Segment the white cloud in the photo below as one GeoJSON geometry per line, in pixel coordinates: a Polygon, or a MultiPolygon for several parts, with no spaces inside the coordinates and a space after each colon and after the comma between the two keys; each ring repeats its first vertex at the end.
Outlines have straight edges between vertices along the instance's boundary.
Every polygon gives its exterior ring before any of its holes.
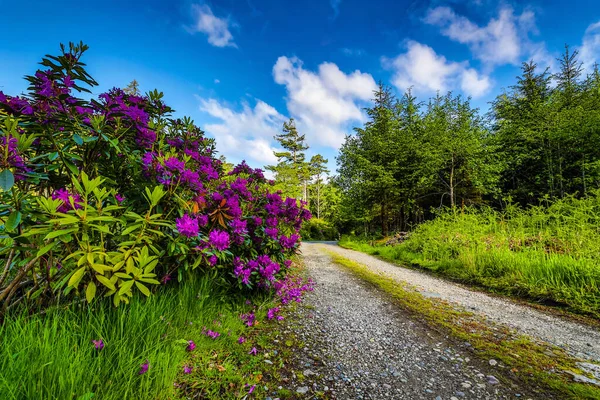
{"type": "Polygon", "coordinates": [[[273,153],[275,149],[272,145],[274,135],[280,133],[282,125],[286,118],[274,108],[261,100],[257,100],[256,105],[252,108],[247,102],[243,102],[241,111],[236,111],[231,107],[213,98],[207,99],[200,98],[200,110],[221,121],[220,122],[205,124],[203,129],[217,140],[217,149],[229,159],[238,162],[244,159],[259,165],[275,164],[277,160],[273,153]]]}
{"type": "Polygon", "coordinates": [[[330,4],[333,9],[334,13],[332,19],[336,19],[338,16],[340,11],[340,7],[342,0],[330,0],[330,4]]]}
{"type": "Polygon", "coordinates": [[[593,24],[589,25],[585,32],[579,52],[579,56],[584,68],[588,73],[592,71],[595,63],[600,59],[600,21],[593,24]]]}
{"type": "Polygon", "coordinates": [[[208,5],[204,4],[200,5],[196,4],[191,6],[195,22],[192,26],[188,27],[188,30],[193,33],[198,32],[206,34],[208,37],[208,42],[212,45],[218,47],[237,47],[232,34],[229,29],[231,24],[229,20],[224,18],[220,18],[214,15],[211,9],[208,5]]]}
{"type": "Polygon", "coordinates": [[[214,79],[214,83],[217,84],[219,84],[221,81],[218,79],[214,79]]]}
{"type": "Polygon", "coordinates": [[[464,16],[458,15],[449,7],[438,7],[429,9],[424,19],[426,23],[439,27],[443,35],[455,41],[468,45],[474,58],[481,60],[488,67],[507,64],[517,65],[521,63],[525,57],[531,58],[534,54],[539,58],[535,61],[541,64],[548,64],[549,60],[544,43],[535,43],[529,39],[529,33],[538,34],[535,22],[535,14],[528,9],[519,15],[515,15],[514,10],[508,6],[503,6],[500,10],[497,18],[492,18],[485,27],[477,25],[464,16]]]}
{"type": "Polygon", "coordinates": [[[337,148],[341,145],[346,134],[350,132],[349,125],[358,122],[364,122],[366,118],[361,108],[373,96],[373,92],[377,86],[372,76],[357,70],[349,74],[342,72],[336,64],[325,62],[320,65],[316,73],[303,68],[302,62],[297,58],[290,58],[282,56],[277,61],[273,68],[274,79],[279,84],[285,85],[287,92],[287,107],[292,117],[296,119],[299,130],[302,134],[306,134],[307,140],[310,146],[320,145],[337,148]]]}
{"type": "Polygon", "coordinates": [[[492,85],[489,77],[481,75],[474,69],[469,67],[468,62],[458,62],[448,61],[443,55],[439,55],[429,46],[413,41],[407,41],[407,52],[392,59],[383,58],[383,64],[394,71],[392,79],[392,84],[402,91],[412,87],[416,93],[432,93],[438,91],[443,92],[460,88],[464,93],[473,97],[479,97],[487,93],[492,85]]]}

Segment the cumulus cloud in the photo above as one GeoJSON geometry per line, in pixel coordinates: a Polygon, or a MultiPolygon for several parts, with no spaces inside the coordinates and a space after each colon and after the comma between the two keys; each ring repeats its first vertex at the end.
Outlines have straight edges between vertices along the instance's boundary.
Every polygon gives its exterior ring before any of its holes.
{"type": "Polygon", "coordinates": [[[588,73],[592,71],[595,63],[600,59],[600,21],[589,25],[585,32],[579,52],[579,56],[584,68],[588,73]]]}
{"type": "Polygon", "coordinates": [[[194,24],[187,29],[193,33],[199,32],[208,36],[208,42],[212,45],[218,47],[237,47],[230,29],[231,22],[225,18],[220,18],[214,15],[213,12],[209,6],[205,4],[200,5],[196,4],[192,5],[192,9],[194,20],[194,24]]]}
{"type": "Polygon", "coordinates": [[[383,66],[393,70],[392,84],[402,91],[412,87],[416,93],[432,93],[438,91],[443,92],[460,88],[464,93],[473,97],[479,97],[487,93],[492,85],[489,77],[480,74],[474,69],[469,67],[468,62],[457,62],[449,61],[442,55],[437,54],[431,47],[415,41],[407,41],[407,51],[392,59],[383,58],[383,66]]]}
{"type": "Polygon", "coordinates": [[[442,6],[428,10],[424,20],[428,24],[439,27],[443,35],[457,42],[467,45],[475,58],[479,59],[489,67],[506,64],[519,65],[525,57],[530,58],[534,55],[538,57],[538,62],[542,64],[548,64],[551,58],[547,54],[544,43],[535,43],[529,39],[529,33],[538,34],[535,22],[535,14],[528,9],[519,15],[515,15],[514,10],[507,5],[500,8],[498,16],[489,20],[488,25],[482,26],[478,25],[463,16],[456,14],[450,7],[442,6]]]}
{"type": "Polygon", "coordinates": [[[276,82],[286,87],[287,93],[287,107],[292,117],[296,119],[300,132],[306,135],[310,145],[321,145],[336,148],[340,146],[352,123],[363,123],[366,119],[361,107],[372,98],[373,92],[377,86],[372,76],[357,70],[348,74],[341,71],[336,64],[327,62],[321,64],[316,72],[304,69],[302,62],[297,57],[290,58],[282,56],[277,61],[273,68],[273,75],[276,82]]]}
{"type": "Polygon", "coordinates": [[[332,19],[336,19],[338,16],[340,11],[340,7],[342,0],[330,0],[330,4],[333,9],[334,13],[332,19]]]}
{"type": "Polygon", "coordinates": [[[272,151],[277,150],[272,146],[273,136],[279,133],[286,118],[273,107],[259,99],[253,108],[246,102],[242,102],[242,109],[237,111],[231,106],[212,98],[206,99],[200,98],[200,110],[218,120],[220,122],[205,124],[203,129],[217,140],[218,149],[229,159],[238,162],[244,159],[260,165],[275,164],[277,160],[272,151]]]}

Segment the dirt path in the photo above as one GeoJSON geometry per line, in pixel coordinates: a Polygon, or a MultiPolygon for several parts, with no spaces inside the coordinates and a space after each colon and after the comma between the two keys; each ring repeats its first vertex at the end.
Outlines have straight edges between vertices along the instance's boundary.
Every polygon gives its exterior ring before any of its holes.
{"type": "Polygon", "coordinates": [[[306,245],[307,250],[315,246],[323,246],[328,250],[335,252],[346,258],[367,266],[374,272],[382,273],[400,282],[405,282],[417,288],[423,295],[443,299],[462,307],[467,310],[484,316],[490,320],[507,326],[519,332],[545,341],[562,348],[574,356],[585,359],[600,361],[600,331],[591,327],[550,315],[510,300],[491,296],[484,293],[470,290],[460,285],[430,276],[421,272],[400,267],[363,253],[342,248],[333,243],[323,243],[306,245]]]}
{"type": "Polygon", "coordinates": [[[294,352],[294,376],[287,383],[295,398],[316,398],[353,399],[419,399],[442,400],[478,399],[534,399],[540,397],[510,380],[502,379],[500,372],[501,366],[474,359],[467,343],[457,344],[434,332],[392,303],[389,297],[372,286],[363,282],[346,270],[333,263],[330,256],[324,252],[320,244],[302,244],[303,257],[309,273],[316,282],[315,291],[309,294],[298,311],[300,319],[295,323],[290,321],[287,329],[296,333],[304,347],[294,352]]]}

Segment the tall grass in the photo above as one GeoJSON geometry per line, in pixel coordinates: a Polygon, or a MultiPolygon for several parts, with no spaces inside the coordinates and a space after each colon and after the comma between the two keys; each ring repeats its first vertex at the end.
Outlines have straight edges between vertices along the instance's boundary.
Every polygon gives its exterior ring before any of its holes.
{"type": "Polygon", "coordinates": [[[390,260],[422,267],[464,282],[471,283],[494,290],[538,300],[563,304],[577,312],[590,314],[600,319],[600,191],[583,199],[568,198],[551,204],[535,207],[525,210],[513,205],[509,206],[503,213],[487,208],[481,209],[469,208],[443,212],[433,220],[420,225],[405,242],[396,246],[385,246],[381,243],[367,243],[354,238],[344,238],[340,244],[354,249],[377,255],[390,260]]]}
{"type": "MultiPolygon", "coordinates": [[[[227,350],[233,357],[246,358],[248,352],[235,342],[245,327],[238,315],[250,308],[241,296],[234,296],[218,285],[214,276],[192,278],[176,290],[169,290],[146,299],[134,298],[130,307],[113,308],[108,302],[97,302],[92,307],[72,305],[67,307],[50,309],[43,315],[30,315],[24,312],[7,316],[0,328],[0,399],[162,399],[176,397],[174,383],[190,354],[185,351],[187,340],[194,340],[198,346],[193,353],[210,357],[214,351],[227,350]],[[203,327],[219,331],[222,335],[214,341],[202,333],[203,327]],[[106,346],[97,351],[91,341],[102,339],[106,346]],[[140,367],[147,359],[150,367],[147,373],[139,375],[140,367]]],[[[201,380],[207,372],[198,367],[194,372],[201,380]]],[[[238,384],[243,385],[239,376],[228,378],[238,384]]]]}

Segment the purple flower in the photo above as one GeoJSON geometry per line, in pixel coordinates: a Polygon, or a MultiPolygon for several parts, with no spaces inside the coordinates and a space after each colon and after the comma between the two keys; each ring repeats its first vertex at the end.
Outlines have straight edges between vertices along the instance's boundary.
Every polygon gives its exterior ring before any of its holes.
{"type": "Polygon", "coordinates": [[[165,167],[173,171],[176,171],[183,172],[185,167],[185,163],[175,157],[170,157],[164,161],[164,163],[165,167]]]}
{"type": "Polygon", "coordinates": [[[265,234],[269,237],[274,240],[277,240],[278,238],[278,229],[273,227],[268,227],[266,228],[265,229],[265,234]]]}
{"type": "Polygon", "coordinates": [[[279,307],[275,307],[268,310],[267,314],[267,318],[270,320],[274,318],[279,311],[280,309],[279,307]]]}
{"type": "Polygon", "coordinates": [[[208,336],[212,338],[213,339],[215,339],[220,336],[220,333],[210,330],[209,329],[206,333],[206,336],[208,336]]]}
{"type": "MultiPolygon", "coordinates": [[[[248,393],[248,394],[252,394],[255,389],[256,385],[252,385],[249,390],[248,393]]],[[[248,383],[247,386],[249,386],[248,383]]]]}
{"type": "Polygon", "coordinates": [[[148,360],[146,360],[146,362],[142,364],[138,374],[141,375],[145,374],[148,370],[150,365],[148,360]]]}
{"type": "Polygon", "coordinates": [[[64,202],[58,207],[58,211],[65,213],[72,209],[71,202],[72,199],[74,204],[74,209],[81,209],[82,199],[80,195],[76,193],[70,194],[68,190],[63,188],[59,188],[52,195],[52,199],[56,200],[57,199],[61,200],[64,202]]]}
{"type": "Polygon", "coordinates": [[[216,249],[220,251],[226,250],[230,244],[230,238],[228,232],[218,230],[214,230],[209,233],[209,243],[216,249]]]}
{"type": "Polygon", "coordinates": [[[190,374],[192,372],[193,368],[187,365],[185,365],[183,369],[183,373],[186,374],[190,374]]]}
{"type": "Polygon", "coordinates": [[[118,193],[115,196],[116,201],[120,204],[125,200],[125,197],[122,195],[118,193]]]}
{"type": "Polygon", "coordinates": [[[188,345],[186,349],[189,352],[193,351],[196,347],[196,344],[191,340],[188,341],[188,345]]]}
{"type": "Polygon", "coordinates": [[[179,233],[184,236],[189,237],[194,237],[198,235],[199,231],[199,227],[198,220],[189,216],[186,213],[183,217],[176,219],[176,225],[179,233]]]}
{"type": "Polygon", "coordinates": [[[255,355],[259,354],[258,353],[258,349],[257,351],[256,347],[253,347],[248,354],[255,355]]]}
{"type": "Polygon", "coordinates": [[[102,350],[104,347],[104,343],[102,339],[98,339],[100,340],[92,340],[92,344],[93,343],[96,350],[102,350]]]}
{"type": "Polygon", "coordinates": [[[242,336],[241,335],[238,339],[238,343],[240,344],[244,344],[242,343],[246,342],[246,339],[242,336]]]}
{"type": "Polygon", "coordinates": [[[208,226],[208,216],[206,215],[198,215],[197,218],[198,222],[200,226],[205,227],[207,224],[208,226]]]}
{"type": "Polygon", "coordinates": [[[218,261],[218,258],[214,255],[213,255],[209,257],[208,261],[211,266],[213,266],[217,265],[218,261]]]}
{"type": "Polygon", "coordinates": [[[161,280],[162,283],[165,284],[171,280],[172,279],[170,275],[168,274],[167,274],[163,276],[161,280]]]}

